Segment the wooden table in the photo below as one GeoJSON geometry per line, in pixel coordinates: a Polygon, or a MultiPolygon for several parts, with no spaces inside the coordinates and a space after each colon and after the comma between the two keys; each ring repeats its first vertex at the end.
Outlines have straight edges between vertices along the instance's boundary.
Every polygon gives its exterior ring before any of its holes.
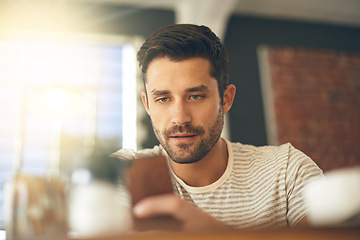
{"type": "Polygon", "coordinates": [[[111,237],[80,239],[83,240],[169,240],[178,240],[182,239],[191,240],[253,240],[262,240],[266,239],[271,240],[360,240],[360,228],[345,228],[339,229],[305,229],[273,230],[249,231],[212,231],[188,233],[180,232],[177,233],[173,232],[155,232],[139,233],[127,235],[111,237]]]}

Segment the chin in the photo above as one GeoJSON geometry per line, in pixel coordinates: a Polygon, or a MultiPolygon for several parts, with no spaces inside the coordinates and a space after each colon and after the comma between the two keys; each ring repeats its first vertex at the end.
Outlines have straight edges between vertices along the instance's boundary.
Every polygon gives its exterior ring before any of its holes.
{"type": "Polygon", "coordinates": [[[173,162],[180,164],[190,164],[195,163],[197,162],[201,160],[199,159],[175,159],[171,157],[170,157],[173,162]]]}

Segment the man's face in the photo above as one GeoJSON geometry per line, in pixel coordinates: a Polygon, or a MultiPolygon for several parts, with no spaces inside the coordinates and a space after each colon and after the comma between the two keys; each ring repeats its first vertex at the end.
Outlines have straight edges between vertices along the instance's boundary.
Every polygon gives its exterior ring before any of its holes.
{"type": "Polygon", "coordinates": [[[155,59],[149,64],[146,76],[146,87],[147,93],[142,92],[142,99],[145,107],[151,119],[154,131],[160,143],[167,152],[172,160],[178,163],[191,163],[199,161],[209,153],[219,138],[223,127],[223,123],[224,113],[219,96],[217,80],[210,75],[211,66],[209,61],[203,58],[192,58],[180,61],[172,61],[167,57],[155,59]]]}

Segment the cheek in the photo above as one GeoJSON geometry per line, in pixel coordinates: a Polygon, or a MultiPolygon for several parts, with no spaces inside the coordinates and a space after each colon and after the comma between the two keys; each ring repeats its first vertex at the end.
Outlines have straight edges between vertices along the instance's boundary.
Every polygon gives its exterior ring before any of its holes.
{"type": "MultiPolygon", "coordinates": [[[[205,126],[213,124],[213,122],[217,120],[221,106],[220,103],[209,102],[193,106],[188,108],[188,112],[191,116],[192,121],[191,124],[195,126],[205,126]]],[[[149,114],[153,127],[161,131],[168,128],[172,127],[171,117],[169,114],[170,109],[159,109],[150,105],[149,114]]]]}
{"type": "Polygon", "coordinates": [[[202,125],[209,125],[218,118],[220,107],[217,105],[213,105],[209,104],[200,108],[196,109],[195,114],[196,117],[194,119],[200,123],[201,121],[202,125]]]}
{"type": "Polygon", "coordinates": [[[161,129],[165,123],[167,121],[168,117],[166,113],[167,112],[162,111],[158,111],[155,109],[151,109],[149,112],[149,114],[153,127],[155,127],[160,130],[162,130],[161,129]]]}

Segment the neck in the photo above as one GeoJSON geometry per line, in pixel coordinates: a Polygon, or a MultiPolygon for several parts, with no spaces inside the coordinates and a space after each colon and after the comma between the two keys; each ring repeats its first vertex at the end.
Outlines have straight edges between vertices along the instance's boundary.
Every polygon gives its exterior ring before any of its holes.
{"type": "Polygon", "coordinates": [[[228,153],[226,144],[225,140],[220,138],[217,142],[213,148],[204,158],[199,161],[195,163],[187,164],[182,164],[176,163],[170,160],[170,165],[175,174],[181,179],[189,186],[197,187],[206,186],[216,181],[222,176],[226,169],[228,160],[228,153]]]}

